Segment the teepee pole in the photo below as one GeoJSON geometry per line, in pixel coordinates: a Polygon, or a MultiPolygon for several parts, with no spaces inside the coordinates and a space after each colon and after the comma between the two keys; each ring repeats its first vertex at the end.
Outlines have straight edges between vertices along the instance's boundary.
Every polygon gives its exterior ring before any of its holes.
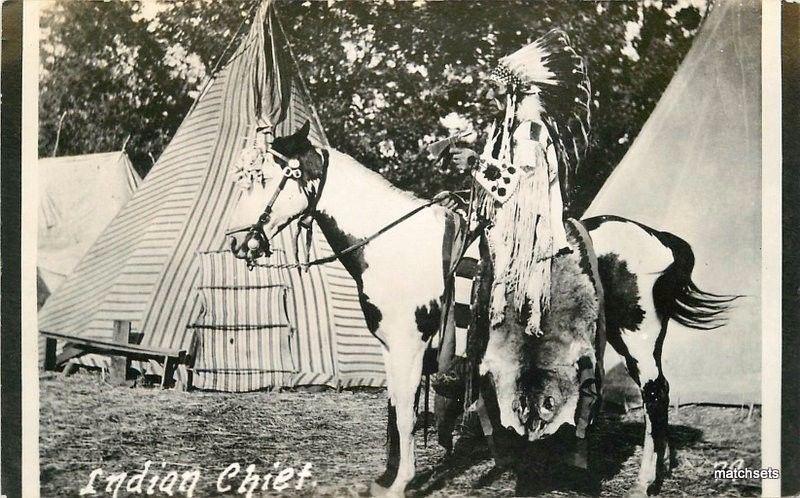
{"type": "Polygon", "coordinates": [[[192,104],[186,114],[188,116],[196,107],[198,103],[202,98],[210,87],[216,76],[225,58],[225,56],[241,33],[248,20],[252,20],[256,5],[265,0],[252,0],[247,17],[246,15],[230,38],[228,43],[218,56],[210,72],[206,78],[200,91],[197,97],[192,104]]]}
{"type": "Polygon", "coordinates": [[[55,141],[54,146],[51,157],[56,157],[60,139],[60,136],[64,120],[69,110],[65,110],[61,115],[59,119],[57,129],[55,141]]]}
{"type": "Polygon", "coordinates": [[[330,146],[325,132],[317,112],[316,107],[311,99],[311,96],[305,83],[302,71],[298,64],[291,44],[285,31],[283,24],[277,11],[277,7],[275,7],[276,13],[275,17],[276,19],[285,43],[288,49],[290,58],[295,68],[296,76],[299,81],[301,89],[309,101],[308,106],[321,132],[321,137],[325,143],[321,145],[326,147],[330,146]]]}

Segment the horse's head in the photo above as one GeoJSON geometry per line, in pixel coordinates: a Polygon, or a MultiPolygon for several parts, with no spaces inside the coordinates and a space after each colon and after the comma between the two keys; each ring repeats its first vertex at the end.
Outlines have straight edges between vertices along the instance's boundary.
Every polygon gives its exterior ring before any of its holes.
{"type": "MultiPolygon", "coordinates": [[[[257,259],[271,254],[269,240],[295,219],[312,214],[320,195],[326,167],[326,151],[316,149],[308,139],[309,122],[291,135],[275,138],[265,154],[254,153],[252,161],[240,161],[236,175],[243,190],[230,218],[227,234],[230,238],[231,250],[236,258],[244,259],[251,263],[257,259]]],[[[246,149],[242,154],[254,152],[246,149]]]]}

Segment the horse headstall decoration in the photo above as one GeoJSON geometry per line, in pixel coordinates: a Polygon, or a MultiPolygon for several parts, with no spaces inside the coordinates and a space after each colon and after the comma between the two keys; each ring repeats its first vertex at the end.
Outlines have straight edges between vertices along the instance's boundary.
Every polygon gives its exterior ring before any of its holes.
{"type": "MultiPolygon", "coordinates": [[[[257,128],[255,138],[251,139],[250,146],[243,149],[233,168],[234,182],[242,191],[247,191],[257,182],[263,185],[271,178],[269,170],[275,168],[280,168],[281,178],[279,183],[256,222],[249,226],[231,229],[225,233],[225,237],[231,237],[231,251],[236,255],[238,248],[236,238],[232,236],[238,233],[247,232],[242,244],[246,249],[246,254],[244,258],[250,271],[257,265],[256,260],[263,256],[269,258],[272,253],[269,240],[264,230],[264,226],[269,222],[274,205],[279,195],[284,189],[288,180],[300,181],[303,175],[300,161],[296,158],[290,158],[272,148],[267,139],[269,133],[257,128]],[[283,165],[279,164],[275,159],[282,161],[283,165]]],[[[307,211],[312,209],[315,203],[307,191],[303,189],[309,200],[307,211]]]]}

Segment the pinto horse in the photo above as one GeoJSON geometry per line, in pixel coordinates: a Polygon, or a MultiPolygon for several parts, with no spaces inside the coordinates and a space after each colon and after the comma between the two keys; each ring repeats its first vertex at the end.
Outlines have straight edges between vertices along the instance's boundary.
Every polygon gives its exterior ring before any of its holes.
{"type": "Polygon", "coordinates": [[[644,404],[645,436],[641,463],[638,476],[638,491],[657,494],[670,467],[668,428],[669,384],[662,367],[662,352],[670,320],[695,330],[712,330],[725,325],[725,314],[739,295],[722,295],[702,291],[692,280],[695,258],[689,243],[674,234],[654,229],[638,222],[616,216],[598,216],[581,220],[590,236],[597,257],[599,273],[604,292],[607,343],[624,358],[629,375],[640,388],[644,404]]]}
{"type": "MultiPolygon", "coordinates": [[[[450,210],[401,191],[351,157],[330,148],[315,148],[308,139],[309,123],[290,136],[276,138],[270,147],[276,165],[242,194],[229,220],[233,256],[250,262],[270,254],[269,240],[293,221],[310,217],[317,223],[337,256],[357,284],[360,303],[368,328],[381,341],[387,378],[389,446],[386,471],[371,485],[372,495],[401,495],[414,475],[414,398],[421,379],[424,352],[431,337],[439,330],[454,255],[460,252],[453,245],[463,221],[450,210]]],[[[608,343],[626,358],[628,370],[641,387],[647,410],[645,449],[639,480],[654,489],[665,461],[668,385],[661,369],[660,355],[669,319],[696,328],[713,328],[730,298],[701,292],[690,279],[694,258],[688,245],[677,237],[622,218],[602,217],[584,220],[598,255],[600,279],[607,297],[605,306],[608,343]]],[[[549,432],[546,425],[566,419],[554,405],[546,421],[540,409],[533,415],[513,406],[500,406],[501,411],[519,412],[528,426],[534,424],[541,435],[549,432]]],[[[535,379],[528,387],[530,398],[548,404],[535,390],[543,384],[535,379]]],[[[529,371],[511,374],[529,379],[529,371]]]]}
{"type": "Polygon", "coordinates": [[[300,130],[289,136],[276,138],[270,146],[276,160],[285,170],[289,161],[295,161],[301,174],[286,181],[280,168],[274,168],[273,178],[253,185],[243,193],[232,215],[233,253],[239,259],[254,259],[269,253],[269,239],[294,220],[307,216],[312,217],[357,285],[360,303],[368,328],[382,344],[389,401],[389,455],[386,471],[372,484],[372,493],[401,495],[414,474],[414,400],[422,373],[423,357],[429,340],[439,329],[448,265],[443,264],[443,251],[448,252],[461,220],[449,210],[395,188],[378,174],[371,171],[347,155],[328,148],[314,148],[307,138],[309,127],[307,122],[300,130]],[[414,221],[397,223],[392,229],[372,238],[383,229],[412,213],[414,221]],[[257,226],[241,231],[235,227],[248,226],[258,217],[257,226]]]}

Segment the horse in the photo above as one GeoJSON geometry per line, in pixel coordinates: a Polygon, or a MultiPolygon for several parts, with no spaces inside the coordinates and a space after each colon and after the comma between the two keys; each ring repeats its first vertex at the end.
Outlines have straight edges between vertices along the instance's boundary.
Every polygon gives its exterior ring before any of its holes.
{"type": "MultiPolygon", "coordinates": [[[[314,146],[308,139],[309,122],[293,134],[273,139],[269,152],[275,160],[261,181],[253,182],[241,195],[228,221],[232,254],[250,263],[271,253],[269,240],[295,220],[313,219],[356,284],[367,327],[382,345],[387,381],[388,407],[388,453],[385,471],[370,485],[372,495],[401,495],[414,476],[414,399],[421,379],[424,353],[430,340],[440,328],[454,255],[459,253],[453,242],[464,228],[462,219],[450,210],[399,189],[351,157],[332,148],[314,146]]],[[[660,357],[668,320],[673,319],[692,328],[713,328],[731,298],[703,292],[690,280],[694,259],[688,244],[677,237],[622,218],[604,217],[582,220],[595,246],[603,290],[613,298],[604,305],[608,343],[626,359],[628,370],[641,388],[647,409],[645,446],[639,482],[655,484],[666,450],[668,385],[661,369],[660,357]],[[619,234],[631,242],[619,245],[619,234]]],[[[519,363],[519,371],[510,374],[528,380],[526,402],[537,405],[534,411],[502,403],[500,410],[517,413],[523,427],[535,425],[543,436],[557,423],[568,419],[561,413],[570,403],[550,407],[552,400],[536,391],[543,385],[522,369],[532,366],[519,363]]]]}
{"type": "Polygon", "coordinates": [[[357,285],[359,299],[368,329],[381,342],[387,380],[389,448],[386,469],[371,485],[372,495],[402,495],[406,486],[414,476],[414,400],[422,374],[423,358],[428,342],[439,329],[449,264],[443,262],[451,252],[454,233],[460,229],[461,219],[451,211],[398,189],[351,157],[331,148],[315,148],[308,139],[309,123],[291,135],[274,139],[270,151],[280,165],[267,174],[273,177],[256,183],[243,192],[230,218],[233,255],[251,261],[269,253],[269,240],[294,220],[311,216],[357,285]],[[397,222],[413,214],[413,222],[397,222]]]}

